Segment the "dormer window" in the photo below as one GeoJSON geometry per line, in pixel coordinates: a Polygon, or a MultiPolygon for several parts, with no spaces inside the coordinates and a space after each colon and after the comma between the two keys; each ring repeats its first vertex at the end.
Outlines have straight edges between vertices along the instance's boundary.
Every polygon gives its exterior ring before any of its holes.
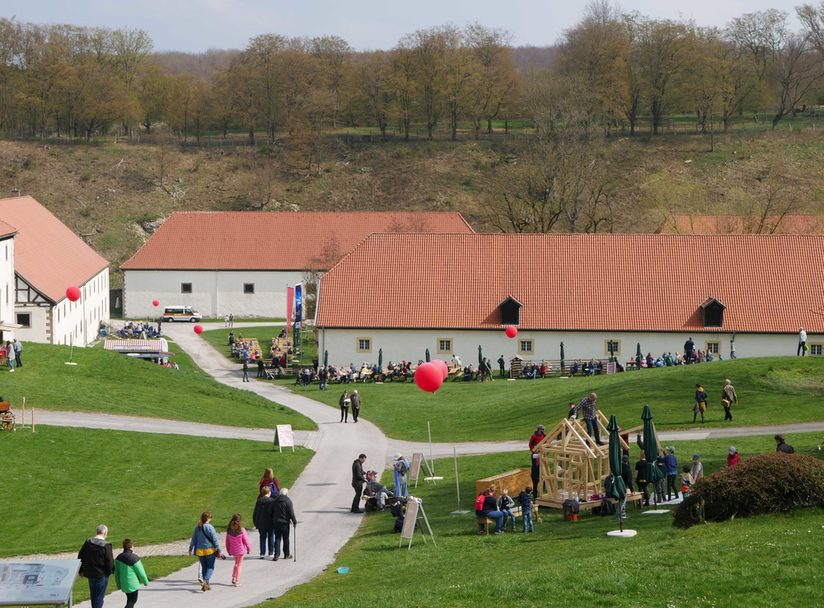
{"type": "Polygon", "coordinates": [[[519,325],[521,303],[510,295],[504,301],[499,304],[499,308],[501,315],[501,325],[519,325]]]}
{"type": "Polygon", "coordinates": [[[715,298],[708,297],[701,305],[703,316],[704,327],[723,327],[723,320],[725,305],[715,298]]]}

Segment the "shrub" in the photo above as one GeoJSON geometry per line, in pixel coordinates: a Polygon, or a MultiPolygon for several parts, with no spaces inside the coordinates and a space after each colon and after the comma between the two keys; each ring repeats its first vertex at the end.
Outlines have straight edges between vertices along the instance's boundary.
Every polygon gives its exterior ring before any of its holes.
{"type": "Polygon", "coordinates": [[[755,456],[743,461],[737,466],[723,469],[701,480],[694,485],[690,494],[679,506],[674,515],[674,526],[686,528],[698,523],[724,521],[737,517],[746,517],[763,513],[784,512],[807,507],[824,507],[824,462],[813,457],[794,454],[773,453],[755,456]]]}

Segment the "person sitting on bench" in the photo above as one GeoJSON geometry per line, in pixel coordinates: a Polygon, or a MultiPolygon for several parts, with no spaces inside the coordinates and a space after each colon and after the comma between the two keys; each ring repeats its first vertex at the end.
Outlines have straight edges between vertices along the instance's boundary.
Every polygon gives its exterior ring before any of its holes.
{"type": "Polygon", "coordinates": [[[370,497],[375,497],[377,504],[377,509],[381,511],[385,509],[386,497],[394,497],[394,494],[378,481],[377,472],[373,470],[367,472],[367,481],[365,489],[365,494],[370,497]]]}

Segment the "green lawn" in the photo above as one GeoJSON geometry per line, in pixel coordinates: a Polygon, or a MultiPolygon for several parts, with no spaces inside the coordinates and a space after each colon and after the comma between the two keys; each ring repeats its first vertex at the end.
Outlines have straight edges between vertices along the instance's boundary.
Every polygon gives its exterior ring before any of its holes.
{"type": "MultiPolygon", "coordinates": [[[[485,383],[446,382],[435,395],[420,391],[413,383],[357,384],[362,396],[362,416],[376,424],[390,437],[419,441],[427,439],[427,420],[432,424],[433,442],[526,439],[537,423],[553,425],[566,415],[568,402],[579,400],[590,391],[597,391],[599,407],[607,415],[616,414],[620,423],[627,428],[639,424],[644,402],[651,405],[658,429],[691,428],[694,385],[701,381],[711,397],[705,427],[726,427],[720,401],[724,378],[732,379],[741,403],[733,409],[734,425],[767,425],[824,419],[824,358],[775,358],[747,359],[630,372],[586,378],[504,381],[485,383]]],[[[316,384],[307,388],[294,387],[290,380],[283,384],[335,407],[342,390],[353,386],[331,385],[328,391],[319,391],[316,384]]]]}
{"type": "MultiPolygon", "coordinates": [[[[271,340],[280,333],[281,326],[250,326],[248,327],[222,328],[202,332],[201,337],[226,356],[228,360],[232,360],[229,355],[228,336],[230,330],[234,332],[235,337],[256,338],[261,347],[263,355],[269,365],[269,349],[271,345],[271,340]]],[[[289,364],[311,366],[313,359],[317,357],[317,340],[313,330],[304,328],[301,332],[301,341],[300,352],[298,360],[289,364]]],[[[234,360],[238,365],[240,361],[234,360]]]]}
{"type": "Polygon", "coordinates": [[[0,373],[3,395],[17,409],[25,396],[28,407],[136,415],[246,427],[273,427],[277,424],[290,424],[296,429],[316,429],[314,423],[306,418],[253,393],[224,386],[196,367],[192,359],[171,341],[170,348],[180,369],[174,370],[99,348],[74,348],[73,355],[76,366],[63,365],[70,357],[70,347],[26,343],[23,360],[24,367],[11,374],[5,367],[0,373]]]}
{"type": "MultiPolygon", "coordinates": [[[[737,520],[680,530],[672,527],[670,515],[643,515],[631,506],[626,527],[639,531],[633,539],[608,539],[605,532],[618,528],[614,518],[583,515],[577,524],[564,522],[559,511],[542,510],[543,521],[533,534],[507,533],[501,536],[479,536],[475,531],[474,514],[448,515],[456,506],[452,460],[436,462],[436,470],[446,478],[436,486],[421,485],[416,492],[422,499],[438,545],[424,544],[417,531],[412,549],[398,548],[399,536],[392,532],[392,518],[387,514],[370,514],[356,537],[340,552],[334,564],[312,582],[295,588],[281,598],[260,604],[265,607],[356,607],[373,604],[377,596],[386,605],[470,607],[504,602],[514,606],[607,606],[614,608],[653,606],[677,608],[739,606],[763,608],[812,605],[820,594],[822,579],[819,556],[824,537],[823,510],[737,520]],[[347,576],[335,573],[341,565],[350,568],[347,576]]],[[[524,453],[461,458],[459,462],[463,508],[471,509],[474,496],[474,480],[524,464],[524,453]]],[[[716,440],[700,443],[708,472],[720,466],[728,444],[716,440]]],[[[771,438],[749,437],[738,439],[744,455],[773,448],[771,438]]],[[[821,438],[807,433],[787,438],[801,452],[818,454],[814,444],[821,438]]],[[[691,454],[694,446],[676,443],[676,453],[691,454]]]]}
{"type": "Polygon", "coordinates": [[[189,536],[201,511],[212,510],[216,527],[223,529],[233,513],[240,512],[246,524],[251,528],[251,514],[257,494],[257,483],[265,467],[273,467],[284,485],[291,485],[312,456],[306,449],[278,453],[265,443],[180,436],[39,426],[36,433],[25,430],[0,434],[0,451],[3,455],[3,482],[0,504],[3,520],[0,530],[0,556],[79,550],[85,538],[93,536],[96,525],[103,523],[109,525],[109,538],[116,546],[126,537],[132,538],[137,546],[180,539],[189,536]]]}

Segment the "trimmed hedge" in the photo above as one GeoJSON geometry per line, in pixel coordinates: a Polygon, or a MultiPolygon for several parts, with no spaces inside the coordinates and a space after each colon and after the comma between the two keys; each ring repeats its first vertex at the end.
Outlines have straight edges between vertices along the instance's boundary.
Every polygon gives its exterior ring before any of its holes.
{"type": "Polygon", "coordinates": [[[824,461],[809,456],[794,454],[771,453],[751,457],[732,467],[723,469],[700,480],[694,485],[690,494],[679,506],[674,515],[674,526],[687,528],[698,523],[725,521],[737,517],[746,517],[763,513],[784,512],[799,508],[824,507],[824,461]]]}

